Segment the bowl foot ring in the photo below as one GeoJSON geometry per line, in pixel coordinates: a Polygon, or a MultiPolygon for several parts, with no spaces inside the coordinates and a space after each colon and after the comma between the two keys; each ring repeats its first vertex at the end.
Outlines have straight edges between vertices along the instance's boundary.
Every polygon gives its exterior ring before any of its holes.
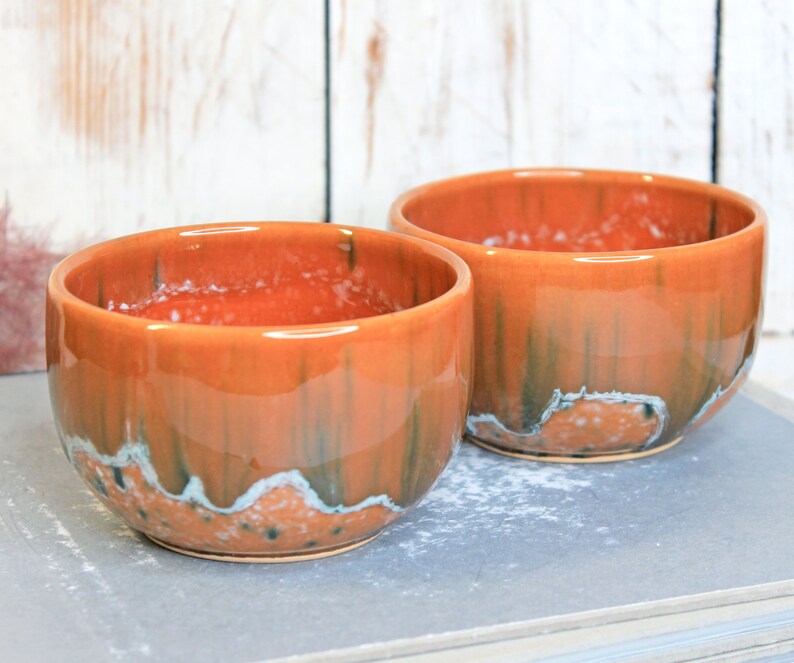
{"type": "Polygon", "coordinates": [[[642,458],[662,452],[678,444],[683,439],[683,435],[664,444],[642,451],[595,455],[587,457],[568,456],[517,451],[505,449],[467,433],[466,438],[473,443],[489,451],[510,457],[534,461],[557,463],[579,464],[615,462],[642,458]]]}
{"type": "Polygon", "coordinates": [[[218,561],[240,563],[285,563],[315,560],[336,555],[356,549],[370,542],[379,536],[383,532],[379,531],[374,534],[365,538],[349,543],[315,552],[279,554],[251,554],[245,553],[241,554],[197,551],[165,542],[153,536],[145,534],[151,541],[160,546],[174,552],[193,557],[218,561]]]}

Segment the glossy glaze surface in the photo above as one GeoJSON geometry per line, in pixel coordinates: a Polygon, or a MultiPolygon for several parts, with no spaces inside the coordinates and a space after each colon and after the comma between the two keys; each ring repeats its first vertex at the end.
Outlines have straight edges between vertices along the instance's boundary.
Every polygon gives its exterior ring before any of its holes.
{"type": "Polygon", "coordinates": [[[129,525],[165,543],[194,552],[216,555],[273,558],[338,550],[371,537],[414,505],[438,478],[462,434],[472,384],[472,299],[470,274],[462,260],[437,246],[384,232],[320,224],[284,223],[246,223],[161,230],[103,243],[69,257],[53,271],[47,292],[47,333],[50,392],[58,428],[68,456],[97,496],[129,525]]]}
{"type": "Polygon", "coordinates": [[[518,170],[473,175],[429,184],[398,197],[391,210],[391,225],[395,230],[440,243],[465,259],[473,272],[475,287],[476,351],[475,386],[468,431],[471,438],[506,452],[547,459],[608,459],[664,448],[715,413],[744,379],[752,362],[762,308],[766,218],[759,205],[741,195],[713,185],[655,175],[598,171],[518,170]]]}

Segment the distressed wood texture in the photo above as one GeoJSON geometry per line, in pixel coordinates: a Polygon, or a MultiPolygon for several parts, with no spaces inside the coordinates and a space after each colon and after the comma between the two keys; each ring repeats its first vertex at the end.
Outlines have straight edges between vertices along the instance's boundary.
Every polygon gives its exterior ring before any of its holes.
{"type": "Polygon", "coordinates": [[[0,12],[0,96],[5,99],[0,116],[0,183],[10,199],[18,223],[49,228],[56,244],[72,248],[73,243],[145,228],[215,219],[322,218],[324,207],[324,78],[322,5],[315,0],[228,0],[224,2],[134,2],[130,0],[43,0],[27,3],[2,0],[0,12]]]}
{"type": "Polygon", "coordinates": [[[788,0],[767,0],[763,2],[746,2],[742,0],[723,0],[722,63],[720,81],[720,124],[719,177],[721,182],[755,197],[767,210],[770,221],[770,238],[764,330],[790,334],[794,333],[794,262],[790,256],[794,244],[794,188],[791,183],[794,172],[794,4],[788,0]]]}
{"type": "Polygon", "coordinates": [[[712,89],[715,35],[715,5],[713,0],[626,0],[558,2],[543,0],[471,0],[464,3],[447,0],[405,0],[401,2],[350,0],[331,0],[332,180],[332,210],[334,221],[384,227],[388,204],[398,192],[417,183],[462,172],[525,165],[593,166],[660,171],[708,180],[710,173],[712,89]]]}
{"type": "Polygon", "coordinates": [[[0,293],[12,293],[30,309],[24,313],[3,307],[0,313],[0,372],[38,367],[44,278],[54,255],[103,238],[150,228],[211,220],[283,218],[321,220],[325,212],[325,139],[324,12],[320,0],[233,0],[204,2],[109,0],[39,0],[28,2],[0,0],[0,192],[10,201],[0,216],[0,293]],[[35,278],[24,279],[19,272],[34,252],[40,262],[35,278]],[[24,333],[37,335],[34,345],[23,354],[24,333]]]}

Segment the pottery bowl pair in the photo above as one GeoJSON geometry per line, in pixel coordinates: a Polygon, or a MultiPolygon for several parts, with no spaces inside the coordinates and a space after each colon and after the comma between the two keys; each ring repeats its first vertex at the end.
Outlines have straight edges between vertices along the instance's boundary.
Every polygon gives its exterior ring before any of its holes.
{"type": "Polygon", "coordinates": [[[339,552],[368,541],[418,502],[440,475],[465,429],[472,440],[500,453],[547,460],[612,460],[661,451],[714,414],[744,380],[752,359],[761,314],[765,219],[756,203],[717,186],[658,176],[610,172],[520,170],[484,174],[434,183],[406,193],[392,205],[391,226],[401,234],[320,224],[251,223],[160,230],[107,242],[72,255],[54,269],[48,288],[47,335],[50,390],[59,433],[71,462],[102,501],[133,528],[180,552],[222,559],[266,561],[309,558],[339,552]]]}

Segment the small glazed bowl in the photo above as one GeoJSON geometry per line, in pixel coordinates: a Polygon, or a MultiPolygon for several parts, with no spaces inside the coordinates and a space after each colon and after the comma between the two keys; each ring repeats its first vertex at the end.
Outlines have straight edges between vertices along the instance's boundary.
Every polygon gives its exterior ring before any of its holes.
{"type": "Polygon", "coordinates": [[[129,236],[87,248],[65,259],[53,270],[47,289],[47,359],[50,394],[59,435],[69,459],[98,498],[127,524],[166,547],[194,556],[237,561],[276,561],[308,559],[344,551],[365,543],[417,503],[436,481],[464,433],[473,359],[471,275],[463,260],[437,245],[387,232],[322,224],[269,222],[173,228],[129,236]]]}
{"type": "Polygon", "coordinates": [[[766,225],[765,213],[754,201],[719,186],[664,176],[624,172],[526,169],[478,174],[427,184],[401,195],[391,207],[390,226],[400,232],[433,241],[463,256],[473,272],[475,292],[475,387],[467,429],[469,439],[493,451],[532,459],[577,462],[615,460],[653,453],[669,447],[717,412],[745,379],[751,364],[761,319],[766,225]]]}

